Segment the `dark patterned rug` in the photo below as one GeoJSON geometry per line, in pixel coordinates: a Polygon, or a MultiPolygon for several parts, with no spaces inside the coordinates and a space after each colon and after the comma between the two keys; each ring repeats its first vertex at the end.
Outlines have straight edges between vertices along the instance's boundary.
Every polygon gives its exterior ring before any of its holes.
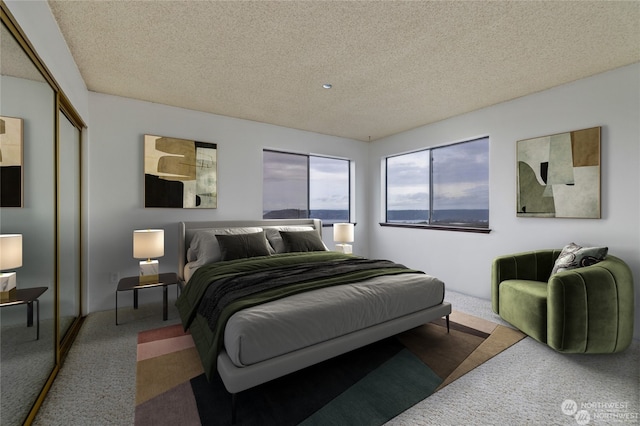
{"type": "MultiPolygon", "coordinates": [[[[526,336],[519,331],[455,311],[451,316],[451,331],[448,335],[444,320],[438,320],[240,393],[237,397],[237,425],[319,425],[336,424],[372,426],[384,423],[506,349],[526,336]]],[[[210,384],[204,375],[197,352],[190,335],[183,332],[179,324],[139,333],[138,340],[135,425],[231,425],[231,399],[219,378],[210,384]]]]}

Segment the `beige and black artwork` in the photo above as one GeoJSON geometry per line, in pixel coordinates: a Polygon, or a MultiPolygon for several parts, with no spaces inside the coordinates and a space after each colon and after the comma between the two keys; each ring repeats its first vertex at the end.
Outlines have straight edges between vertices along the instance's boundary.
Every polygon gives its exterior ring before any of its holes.
{"type": "Polygon", "coordinates": [[[6,117],[0,116],[0,207],[22,207],[23,196],[23,120],[19,118],[6,117]]]}
{"type": "Polygon", "coordinates": [[[601,127],[596,127],[564,133],[517,141],[517,217],[593,218],[601,218],[600,187],[600,151],[601,127]]]}
{"type": "Polygon", "coordinates": [[[182,208],[217,208],[217,144],[161,136],[145,135],[144,140],[145,198],[145,207],[182,208]]]}

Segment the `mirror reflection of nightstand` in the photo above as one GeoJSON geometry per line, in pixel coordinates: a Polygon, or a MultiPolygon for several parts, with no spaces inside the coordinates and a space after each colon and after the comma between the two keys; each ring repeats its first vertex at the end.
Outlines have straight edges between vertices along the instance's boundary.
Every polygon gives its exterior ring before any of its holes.
{"type": "Polygon", "coordinates": [[[33,304],[36,303],[36,340],[39,340],[39,327],[40,323],[39,318],[39,298],[49,287],[35,287],[33,288],[18,288],[14,296],[7,300],[0,302],[0,308],[25,304],[27,305],[27,327],[32,327],[34,323],[33,316],[33,304]]]}

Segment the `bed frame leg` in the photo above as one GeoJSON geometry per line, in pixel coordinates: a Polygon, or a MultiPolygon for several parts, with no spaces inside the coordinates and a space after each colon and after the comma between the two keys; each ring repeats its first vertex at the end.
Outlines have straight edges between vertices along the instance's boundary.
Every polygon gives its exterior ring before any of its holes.
{"type": "Polygon", "coordinates": [[[235,426],[236,420],[236,410],[237,394],[232,392],[231,397],[231,424],[235,426]]]}
{"type": "Polygon", "coordinates": [[[449,335],[450,327],[450,320],[449,315],[446,315],[446,320],[447,332],[449,335]]]}

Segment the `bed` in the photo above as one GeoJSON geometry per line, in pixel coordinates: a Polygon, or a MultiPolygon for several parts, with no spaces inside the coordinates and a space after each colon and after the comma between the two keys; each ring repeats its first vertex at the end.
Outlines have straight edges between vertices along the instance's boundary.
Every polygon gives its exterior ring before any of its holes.
{"type": "Polygon", "coordinates": [[[315,219],[293,219],[286,220],[180,222],[179,269],[182,290],[177,305],[184,327],[191,332],[208,379],[217,374],[232,397],[232,417],[235,421],[235,397],[237,393],[344,353],[443,317],[448,321],[452,306],[444,300],[444,283],[436,278],[385,260],[374,260],[328,251],[321,239],[322,223],[315,219]]]}

